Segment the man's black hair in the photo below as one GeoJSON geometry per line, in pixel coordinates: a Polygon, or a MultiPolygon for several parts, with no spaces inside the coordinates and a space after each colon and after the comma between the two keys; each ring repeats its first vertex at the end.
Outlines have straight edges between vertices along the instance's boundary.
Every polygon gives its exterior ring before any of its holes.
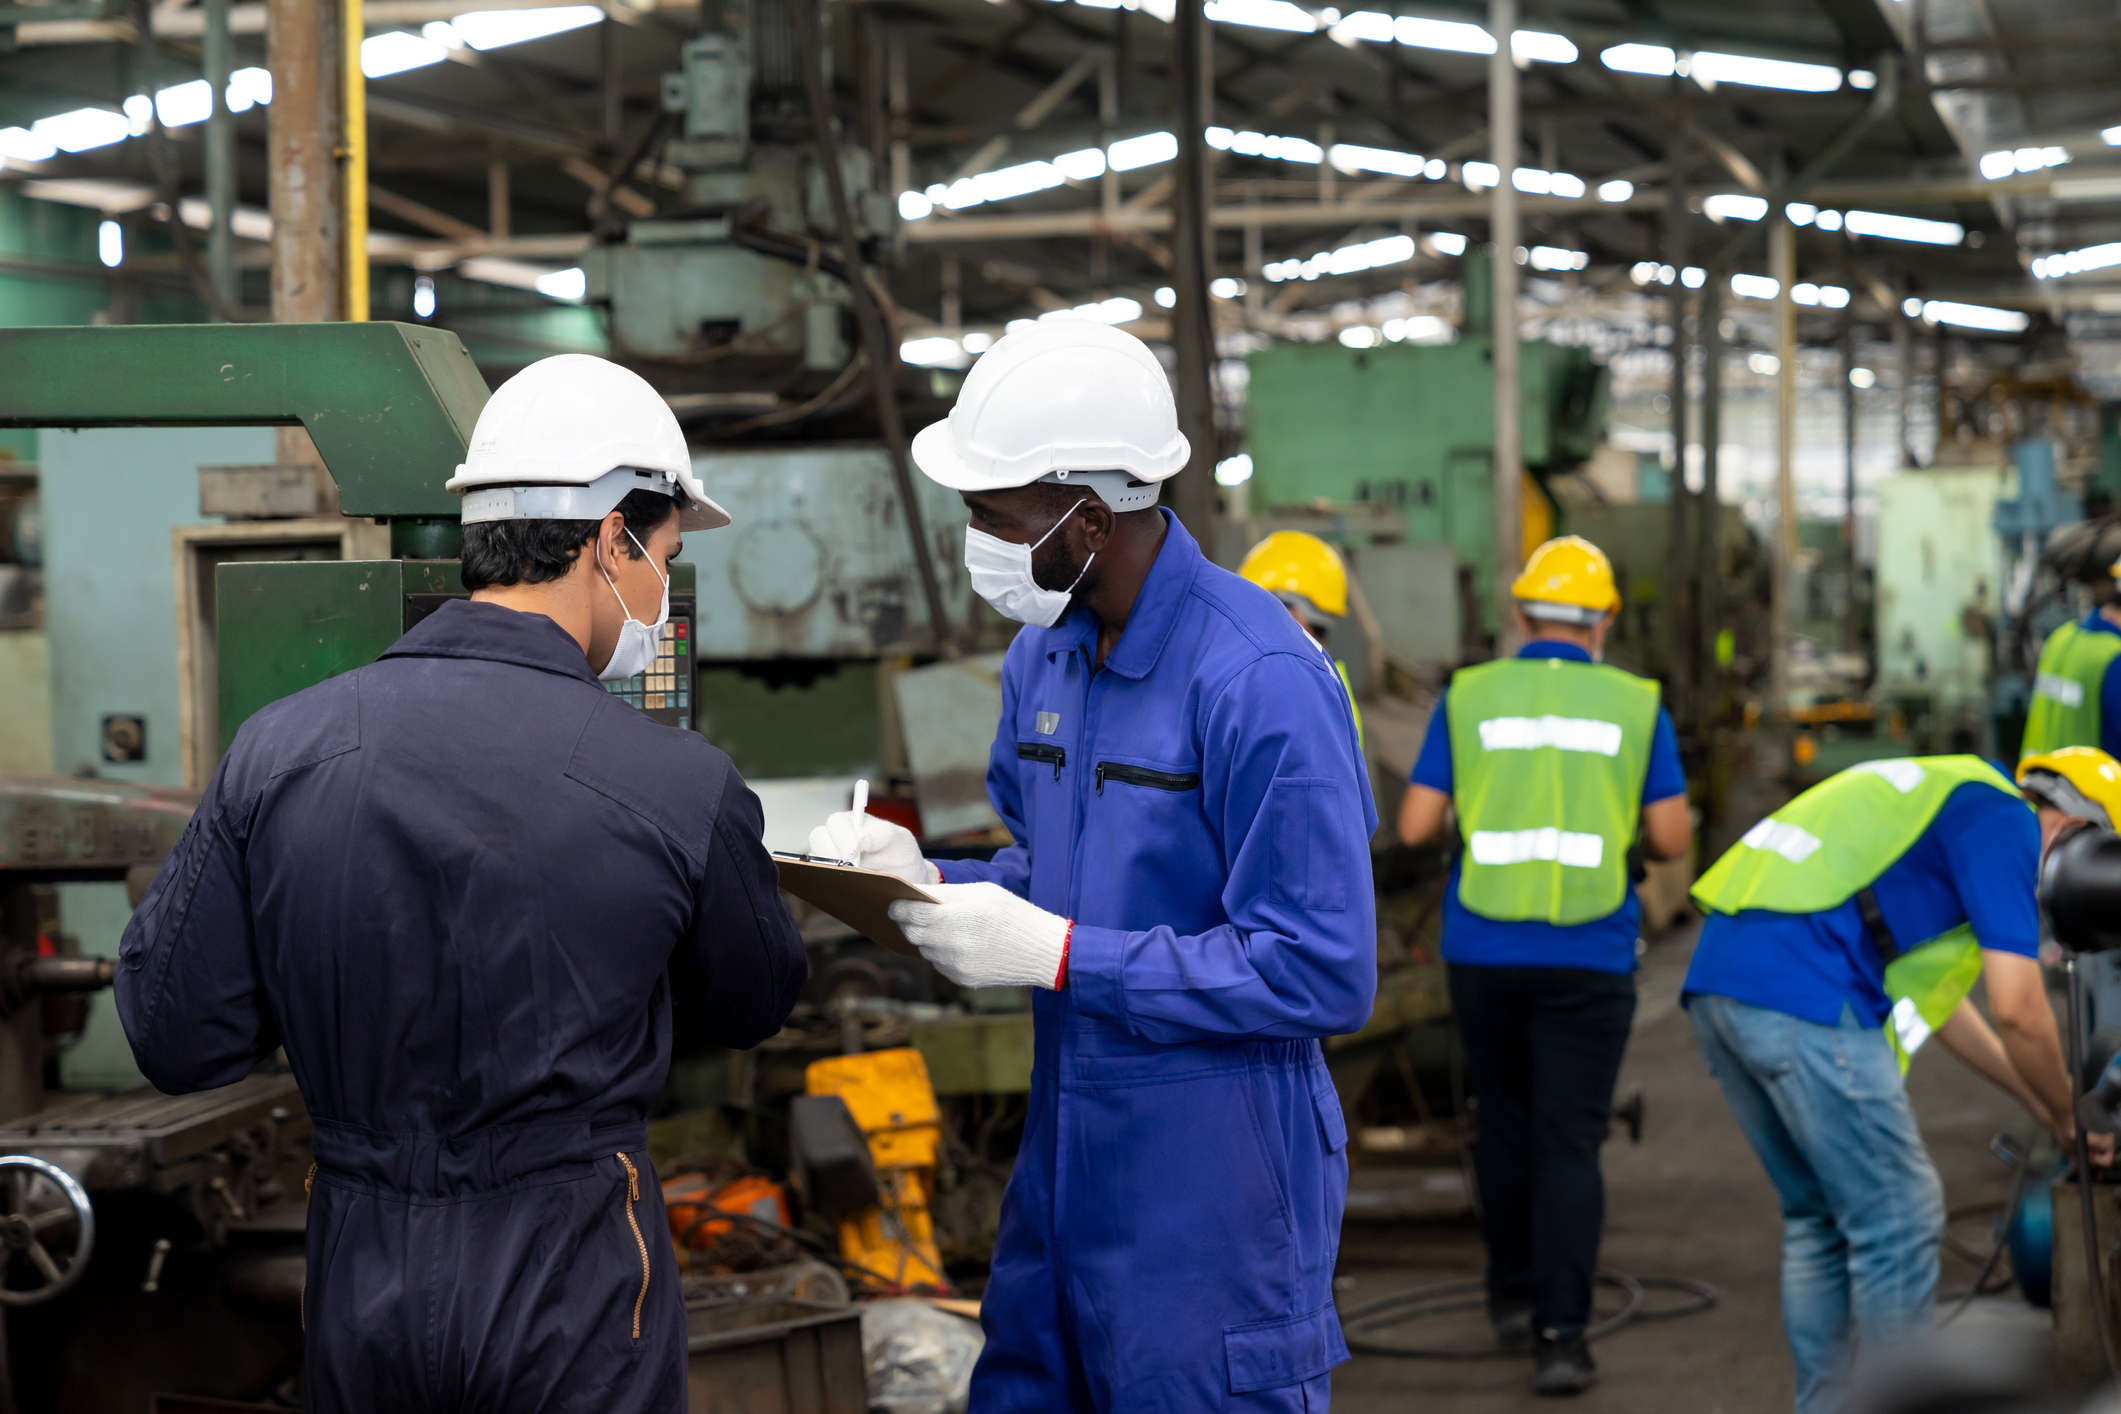
{"type": "MultiPolygon", "coordinates": [[[[598,529],[600,520],[511,519],[475,523],[463,526],[460,574],[465,589],[473,592],[490,587],[545,583],[566,576],[598,529]]],[[[630,491],[615,509],[622,513],[631,538],[622,536],[619,543],[630,559],[641,559],[644,552],[633,543],[637,538],[642,544],[680,508],[680,499],[656,490],[630,491]]]]}

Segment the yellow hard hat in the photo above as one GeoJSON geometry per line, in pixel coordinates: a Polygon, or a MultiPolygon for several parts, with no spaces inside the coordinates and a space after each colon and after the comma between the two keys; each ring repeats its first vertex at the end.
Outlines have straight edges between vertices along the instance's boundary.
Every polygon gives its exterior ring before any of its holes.
{"type": "Polygon", "coordinates": [[[1240,576],[1280,597],[1298,595],[1319,611],[1337,617],[1347,614],[1347,575],[1343,561],[1332,547],[1314,535],[1294,531],[1275,531],[1250,549],[1239,569],[1240,576]]]}
{"type": "Polygon", "coordinates": [[[1527,617],[1593,625],[1620,605],[1610,560],[1599,548],[1578,536],[1566,536],[1546,541],[1531,554],[1523,570],[1511,586],[1511,593],[1527,617]]]}
{"type": "Polygon", "coordinates": [[[2111,828],[2121,824],[2121,764],[2103,750],[2079,745],[2027,756],[2018,764],[2017,779],[2020,789],[2066,814],[2111,828]]]}
{"type": "Polygon", "coordinates": [[[2110,567],[2109,574],[2117,580],[2121,580],[2121,558],[2117,558],[2110,567]]]}

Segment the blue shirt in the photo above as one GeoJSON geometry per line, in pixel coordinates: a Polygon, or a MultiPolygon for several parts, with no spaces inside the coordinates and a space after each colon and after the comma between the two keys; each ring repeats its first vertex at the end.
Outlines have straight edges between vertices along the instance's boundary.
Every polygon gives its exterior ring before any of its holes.
{"type": "MultiPolygon", "coordinates": [[[[1632,886],[1614,913],[1582,924],[1559,926],[1540,921],[1505,921],[1486,918],[1467,910],[1458,897],[1462,855],[1454,855],[1443,907],[1443,954],[1447,961],[1484,966],[1569,967],[1623,974],[1633,972],[1641,906],[1632,886]]],[[[1650,750],[1642,797],[1646,804],[1686,793],[1687,784],[1670,715],[1661,706],[1650,750]]],[[[1450,795],[1454,787],[1446,693],[1438,700],[1410,781],[1450,795]]],[[[1588,651],[1564,641],[1541,639],[1523,645],[1518,658],[1551,658],[1591,663],[1588,651]]]]}
{"type": "Polygon", "coordinates": [[[1003,712],[986,779],[990,798],[1016,842],[989,861],[937,861],[946,883],[992,881],[1073,922],[1064,990],[1034,995],[1040,1046],[1087,1029],[1138,1055],[1134,1072],[1184,1066],[1189,1042],[1319,1038],[1355,1031],[1369,1020],[1374,1000],[1376,941],[1369,844],[1377,820],[1345,690],[1326,654],[1271,594],[1208,562],[1184,527],[1166,512],[1166,537],[1114,649],[1093,671],[1099,620],[1078,605],[1053,629],[1025,628],[1009,647],[1002,672],[1003,712]]]}
{"type": "MultiPolygon", "coordinates": [[[[1969,922],[1982,948],[2036,957],[2040,930],[2035,893],[2040,847],[2038,817],[2019,800],[1984,784],[1966,783],[1955,789],[1923,835],[1872,884],[1873,893],[1897,944],[1903,951],[1969,922]]],[[[1686,994],[1708,993],[1828,1026],[1839,1025],[1845,1005],[1867,1026],[1881,1026],[1889,1010],[1882,986],[1883,968],[1853,899],[1836,908],[1811,915],[1760,910],[1710,915],[1704,925],[1684,988],[1686,994]]]]}

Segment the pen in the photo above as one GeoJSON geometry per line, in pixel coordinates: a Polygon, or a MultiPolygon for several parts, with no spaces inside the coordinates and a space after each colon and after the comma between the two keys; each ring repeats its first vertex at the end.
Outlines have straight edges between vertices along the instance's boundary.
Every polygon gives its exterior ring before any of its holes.
{"type": "Polygon", "coordinates": [[[855,817],[855,846],[852,852],[851,864],[855,867],[860,867],[861,853],[859,841],[867,806],[869,791],[869,783],[865,777],[856,782],[853,793],[852,810],[855,817]]]}

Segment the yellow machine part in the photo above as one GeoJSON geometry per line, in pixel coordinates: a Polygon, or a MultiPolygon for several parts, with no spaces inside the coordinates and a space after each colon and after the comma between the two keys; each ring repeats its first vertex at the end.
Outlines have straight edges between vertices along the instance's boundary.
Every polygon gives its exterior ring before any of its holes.
{"type": "Polygon", "coordinates": [[[934,1235],[930,1207],[936,1158],[941,1144],[940,1110],[923,1057],[913,1048],[897,1048],[819,1060],[805,1069],[806,1091],[812,1095],[839,1095],[864,1134],[877,1169],[883,1203],[841,1221],[842,1257],[900,1285],[947,1285],[934,1235]]]}

